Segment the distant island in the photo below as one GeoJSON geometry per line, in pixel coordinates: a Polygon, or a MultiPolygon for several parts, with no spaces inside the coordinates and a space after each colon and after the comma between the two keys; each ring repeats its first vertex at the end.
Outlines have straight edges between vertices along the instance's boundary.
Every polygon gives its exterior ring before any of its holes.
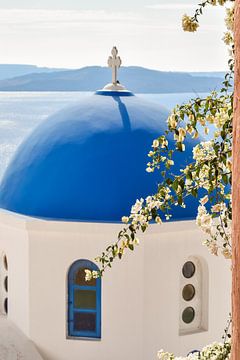
{"type": "Polygon", "coordinates": [[[55,71],[69,70],[67,69],[57,68],[39,67],[35,65],[15,64],[0,64],[0,80],[4,80],[25,75],[35,73],[47,73],[55,71]]]}
{"type": "MultiPolygon", "coordinates": [[[[0,91],[94,91],[101,88],[111,81],[111,72],[109,68],[97,66],[90,66],[75,70],[50,68],[43,68],[32,65],[17,65],[0,64],[0,91]]],[[[213,90],[219,90],[224,76],[224,72],[198,72],[194,73],[176,72],[169,72],[147,69],[142,67],[132,66],[127,67],[121,67],[119,71],[119,79],[126,88],[136,93],[178,93],[193,92],[197,93],[204,92],[209,92],[213,90]]]]}

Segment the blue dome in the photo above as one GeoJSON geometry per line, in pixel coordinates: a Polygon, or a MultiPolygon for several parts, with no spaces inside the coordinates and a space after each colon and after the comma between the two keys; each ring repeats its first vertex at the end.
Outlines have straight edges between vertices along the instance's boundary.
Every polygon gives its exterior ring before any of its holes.
{"type": "MultiPolygon", "coordinates": [[[[33,131],[31,135],[22,143],[4,175],[0,188],[0,208],[34,217],[59,220],[82,221],[119,222],[123,215],[128,215],[132,205],[137,198],[144,197],[155,192],[157,188],[157,183],[161,180],[158,172],[148,174],[145,169],[149,159],[147,155],[153,140],[164,132],[166,125],[167,111],[159,105],[144,100],[128,92],[100,91],[80,101],[75,107],[68,108],[50,117],[33,131]]],[[[192,218],[195,214],[196,205],[184,209],[176,208],[174,212],[174,219],[192,218]]],[[[177,166],[184,165],[187,158],[192,156],[190,143],[190,149],[185,154],[185,161],[179,159],[177,166]]]]}

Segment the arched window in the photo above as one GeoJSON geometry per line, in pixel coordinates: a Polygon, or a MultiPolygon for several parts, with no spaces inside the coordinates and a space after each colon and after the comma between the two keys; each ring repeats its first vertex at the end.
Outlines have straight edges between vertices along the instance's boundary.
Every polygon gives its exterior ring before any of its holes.
{"type": "Polygon", "coordinates": [[[92,262],[88,260],[77,260],[70,267],[68,275],[68,337],[76,337],[101,338],[101,278],[93,279],[90,281],[85,281],[85,269],[99,271],[98,267],[92,262]]]}

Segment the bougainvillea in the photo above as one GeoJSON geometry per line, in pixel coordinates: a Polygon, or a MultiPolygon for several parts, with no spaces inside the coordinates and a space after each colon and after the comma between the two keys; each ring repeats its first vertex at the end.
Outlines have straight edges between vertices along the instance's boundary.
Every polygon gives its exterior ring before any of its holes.
{"type": "MultiPolygon", "coordinates": [[[[119,232],[117,241],[110,245],[96,260],[100,265],[98,276],[102,276],[106,268],[111,267],[115,259],[121,259],[127,249],[134,250],[135,246],[139,244],[138,233],[145,232],[151,221],[161,225],[163,219],[168,221],[172,216],[171,211],[175,206],[186,207],[186,198],[190,196],[199,198],[199,204],[196,222],[205,234],[204,243],[212,254],[217,255],[221,254],[227,259],[231,259],[231,219],[232,215],[231,194],[232,142],[233,96],[232,88],[234,67],[233,23],[234,19],[234,0],[207,0],[200,4],[193,16],[183,15],[183,30],[193,32],[197,30],[200,16],[206,6],[226,6],[226,16],[225,21],[227,30],[222,39],[229,48],[230,57],[228,62],[229,70],[226,74],[220,92],[214,91],[204,98],[197,97],[185,104],[176,106],[171,112],[167,120],[167,128],[166,133],[153,141],[151,149],[148,154],[150,160],[146,165],[146,171],[150,173],[156,171],[161,172],[163,180],[158,186],[156,193],[143,199],[137,199],[129,214],[122,217],[123,229],[119,232]],[[193,150],[192,161],[178,173],[173,173],[175,155],[180,152],[184,156],[186,138],[199,139],[199,134],[204,134],[209,138],[204,141],[198,141],[193,150]],[[173,139],[174,146],[169,146],[169,136],[173,139]]],[[[89,279],[92,273],[87,273],[89,279]]]]}

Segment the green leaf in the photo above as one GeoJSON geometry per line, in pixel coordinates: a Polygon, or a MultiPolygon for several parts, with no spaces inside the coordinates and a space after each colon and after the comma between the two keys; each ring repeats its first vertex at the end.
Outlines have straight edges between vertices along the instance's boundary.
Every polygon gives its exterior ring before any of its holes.
{"type": "Polygon", "coordinates": [[[223,174],[222,177],[223,180],[226,185],[228,184],[228,176],[225,174],[223,174]]]}
{"type": "Polygon", "coordinates": [[[172,186],[172,188],[176,191],[178,188],[178,183],[179,185],[178,178],[176,178],[173,183],[172,186]]]}

